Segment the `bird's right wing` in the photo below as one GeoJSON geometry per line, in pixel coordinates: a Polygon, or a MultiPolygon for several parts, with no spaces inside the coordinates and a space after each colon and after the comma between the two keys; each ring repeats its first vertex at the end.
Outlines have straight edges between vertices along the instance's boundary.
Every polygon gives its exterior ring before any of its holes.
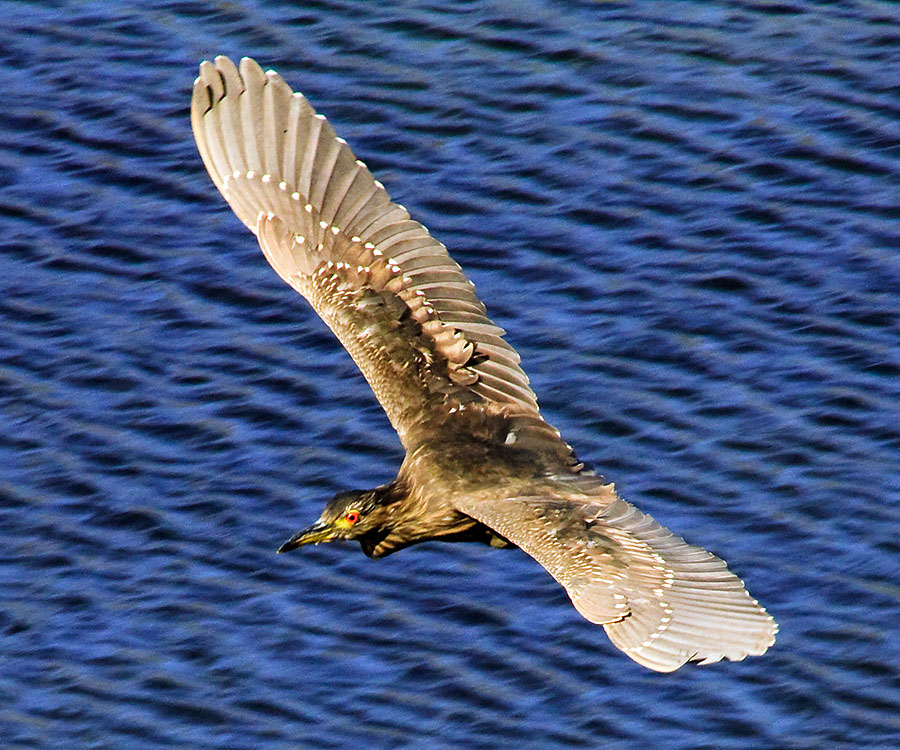
{"type": "Polygon", "coordinates": [[[264,72],[254,61],[244,57],[239,68],[222,55],[214,63],[204,62],[194,86],[191,113],[197,145],[211,178],[240,219],[257,236],[266,258],[284,280],[302,294],[336,334],[367,378],[407,450],[417,442],[414,433],[433,420],[450,417],[463,406],[518,418],[520,444],[540,444],[545,452],[558,455],[563,463],[575,463],[557,431],[543,420],[516,351],[502,338],[504,331],[490,320],[471,283],[441,244],[401,206],[391,202],[387,192],[321,115],[273,71],[264,72]]]}
{"type": "Polygon", "coordinates": [[[537,495],[504,499],[471,497],[457,503],[457,509],[485,524],[534,558],[565,588],[577,610],[589,621],[603,625],[612,642],[638,663],[661,672],[673,671],[689,661],[706,663],[764,653],[774,641],[778,625],[747,592],[741,580],[727,569],[725,562],[699,547],[691,545],[618,496],[612,485],[588,476],[563,480],[550,497],[537,495]]]}

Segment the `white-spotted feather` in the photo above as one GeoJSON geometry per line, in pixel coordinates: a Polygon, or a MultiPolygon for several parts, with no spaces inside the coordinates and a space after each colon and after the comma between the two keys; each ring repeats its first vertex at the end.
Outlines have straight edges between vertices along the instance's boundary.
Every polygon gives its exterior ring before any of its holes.
{"type": "Polygon", "coordinates": [[[594,477],[562,480],[549,497],[515,497],[506,499],[470,497],[458,501],[459,509],[486,524],[535,558],[568,592],[576,609],[588,620],[603,625],[612,642],[634,660],[656,671],[673,671],[690,660],[708,664],[722,659],[737,660],[764,653],[774,641],[778,625],[746,591],[742,581],[728,570],[723,561],[701,548],[689,544],[619,497],[611,485],[604,485],[594,477]]]}
{"type": "MultiPolygon", "coordinates": [[[[238,67],[225,57],[217,57],[214,63],[203,63],[193,91],[192,121],[200,153],[215,183],[243,223],[257,234],[259,216],[271,214],[281,221],[305,252],[292,252],[294,266],[282,274],[311,273],[322,261],[341,262],[364,270],[355,275],[408,302],[415,295],[424,297],[425,306],[410,306],[439,357],[447,356],[448,375],[456,387],[464,384],[476,399],[500,405],[512,414],[530,415],[549,444],[556,440],[556,431],[542,420],[533,391],[512,347],[502,338],[504,330],[490,321],[462,269],[420,223],[412,220],[404,207],[390,202],[388,194],[325,119],[273,71],[264,72],[254,61],[244,58],[238,67]]],[[[455,401],[444,393],[444,403],[451,406],[455,401]]]]}

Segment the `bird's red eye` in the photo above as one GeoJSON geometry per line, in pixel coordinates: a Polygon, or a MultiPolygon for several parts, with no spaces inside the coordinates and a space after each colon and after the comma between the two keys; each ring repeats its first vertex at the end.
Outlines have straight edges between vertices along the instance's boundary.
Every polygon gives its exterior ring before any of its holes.
{"type": "Polygon", "coordinates": [[[349,511],[345,516],[345,520],[350,524],[355,524],[359,519],[359,513],[355,511],[349,511]]]}

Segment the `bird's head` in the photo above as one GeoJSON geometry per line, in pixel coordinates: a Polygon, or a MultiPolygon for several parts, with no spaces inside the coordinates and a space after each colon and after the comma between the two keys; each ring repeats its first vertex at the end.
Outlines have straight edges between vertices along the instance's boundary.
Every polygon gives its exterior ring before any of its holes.
{"type": "Polygon", "coordinates": [[[366,535],[379,532],[386,524],[389,513],[378,490],[361,491],[356,490],[338,493],[328,502],[319,519],[310,526],[294,535],[278,548],[278,553],[287,552],[308,544],[317,544],[339,540],[358,539],[366,535]]]}

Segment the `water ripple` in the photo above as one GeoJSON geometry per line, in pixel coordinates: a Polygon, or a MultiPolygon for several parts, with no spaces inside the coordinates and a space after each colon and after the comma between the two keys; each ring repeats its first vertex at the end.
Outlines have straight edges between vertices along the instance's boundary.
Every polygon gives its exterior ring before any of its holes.
{"type": "Polygon", "coordinates": [[[230,4],[160,0],[84,4],[7,2],[0,37],[0,83],[7,94],[0,118],[0,252],[2,259],[0,398],[0,731],[8,748],[444,747],[893,748],[899,744],[897,530],[900,526],[900,311],[896,185],[900,183],[896,12],[890,3],[501,3],[360,4],[349,2],[230,4]],[[208,181],[189,134],[189,88],[200,58],[251,54],[307,93],[400,201],[449,245],[520,352],[550,420],[622,493],[672,527],[725,557],[781,622],[780,642],[765,658],[656,676],[631,663],[572,610],[564,593],[524,554],[430,544],[374,564],[351,548],[324,547],[275,558],[276,545],[311,519],[330,492],[388,480],[401,457],[400,447],[361,376],[315,316],[279,281],[208,181]]]}

